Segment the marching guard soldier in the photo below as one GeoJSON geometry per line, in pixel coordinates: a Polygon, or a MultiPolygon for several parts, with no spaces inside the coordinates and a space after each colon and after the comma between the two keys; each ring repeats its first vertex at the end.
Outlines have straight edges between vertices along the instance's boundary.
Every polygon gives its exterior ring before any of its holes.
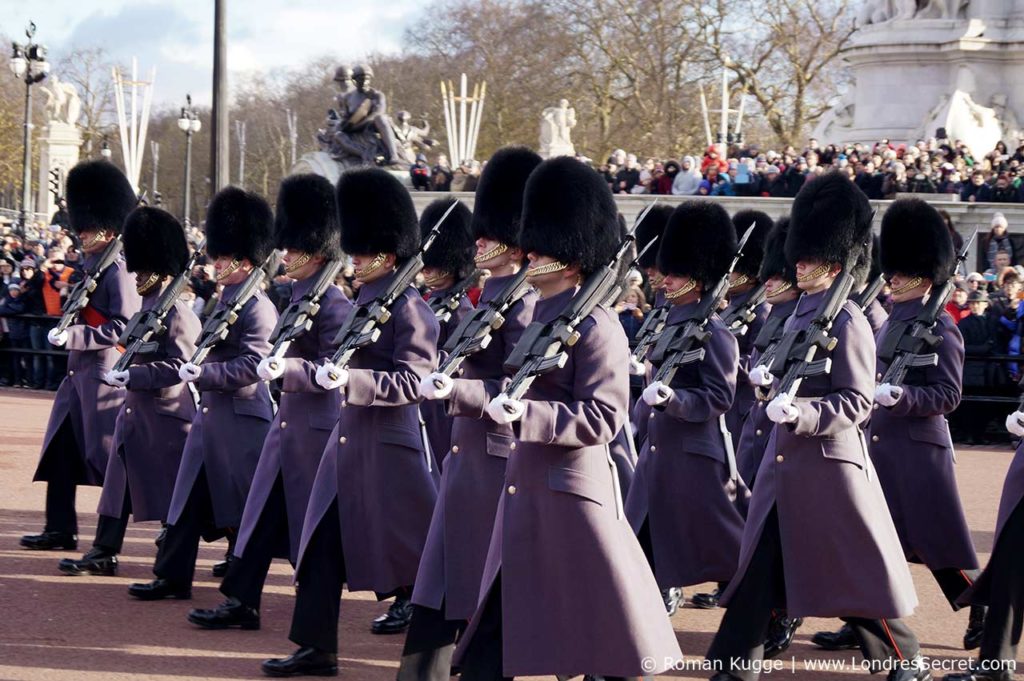
{"type": "MultiPolygon", "coordinates": [[[[238,312],[225,338],[213,346],[202,365],[187,361],[177,372],[184,382],[193,384],[200,393],[200,408],[193,421],[185,446],[171,502],[166,537],[159,547],[153,571],[157,578],[152,583],[135,585],[132,594],[141,598],[158,598],[162,593],[187,591],[191,589],[200,539],[227,536],[233,541],[259,457],[274,412],[268,385],[257,376],[257,365],[270,351],[269,337],[277,320],[276,308],[259,288],[238,312]]],[[[217,281],[223,288],[218,305],[222,308],[231,303],[250,274],[264,263],[273,249],[273,215],[269,206],[261,197],[230,186],[214,196],[205,215],[206,253],[213,261],[217,281]]]]}
{"type": "MultiPolygon", "coordinates": [[[[767,404],[767,416],[774,424],[749,505],[738,570],[721,600],[728,607],[706,658],[720,670],[712,678],[716,681],[757,679],[773,609],[785,607],[790,617],[841,617],[851,625],[872,668],[889,669],[888,681],[930,680],[931,676],[922,659],[916,637],[902,620],[918,604],[911,577],[880,485],[859,428],[870,415],[874,390],[874,346],[868,322],[855,304],[844,301],[828,332],[836,341],[830,353],[831,372],[804,378],[795,397],[782,393],[767,404]]],[[[803,292],[786,332],[808,329],[835,280],[851,267],[870,238],[872,210],[866,196],[844,176],[831,172],[804,185],[794,202],[784,250],[803,292]]]]}
{"type": "MultiPolygon", "coordinates": [[[[642,449],[634,484],[626,501],[626,515],[648,557],[662,591],[713,581],[725,585],[736,570],[744,521],[736,498],[747,490],[736,477],[730,436],[724,425],[724,416],[734,401],[739,357],[737,340],[714,311],[704,330],[708,333],[704,359],[681,368],[668,386],[656,381],[643,390],[642,400],[650,406],[646,443],[642,449]]],[[[670,307],[665,328],[692,320],[702,299],[726,276],[737,249],[736,233],[728,214],[719,204],[708,202],[685,202],[676,208],[662,234],[656,266],[663,276],[662,287],[670,307]]],[[[703,594],[708,601],[717,601],[717,595],[703,594]]]]}
{"type": "MultiPolygon", "coordinates": [[[[462,284],[474,271],[474,241],[471,230],[472,212],[461,202],[446,219],[440,233],[424,256],[423,280],[429,291],[428,300],[438,317],[439,324],[438,351],[444,346],[449,336],[473,307],[462,284]]],[[[449,452],[452,423],[442,402],[428,401],[420,405],[434,462],[440,467],[449,452]]],[[[420,217],[421,234],[424,239],[435,224],[452,204],[453,198],[435,200],[425,208],[420,217]]]]}
{"type": "MultiPolygon", "coordinates": [[[[398,681],[447,681],[456,640],[463,631],[479,600],[479,590],[498,503],[504,488],[506,463],[512,451],[513,433],[510,425],[496,423],[479,410],[464,415],[463,409],[485,381],[497,382],[504,376],[503,363],[533,315],[536,293],[529,290],[508,306],[501,326],[492,332],[488,345],[465,359],[460,377],[454,380],[437,372],[424,379],[419,389],[427,404],[446,405],[452,416],[452,443],[415,584],[412,619],[403,651],[398,681]]],[[[525,259],[519,245],[523,191],[529,174],[542,160],[535,152],[519,146],[499,150],[484,168],[476,194],[472,222],[476,243],[476,265],[490,271],[478,305],[487,307],[515,281],[525,259]]]]}
{"type": "MultiPolygon", "coordinates": [[[[340,288],[330,281],[319,300],[319,311],[311,317],[309,329],[290,343],[281,360],[262,359],[255,370],[264,381],[282,379],[279,407],[264,442],[243,511],[232,560],[220,589],[227,599],[214,609],[193,609],[187,619],[197,626],[210,629],[236,628],[259,629],[262,590],[273,558],[286,557],[295,565],[304,514],[324,446],[339,416],[341,393],[323,389],[315,380],[316,367],[336,349],[335,338],[353,306],[340,288]]],[[[294,281],[285,317],[309,295],[324,271],[342,258],[333,185],[325,178],[307,173],[286,178],[280,185],[276,207],[275,238],[277,247],[285,250],[283,261],[286,275],[294,281]]]]}
{"type": "MultiPolygon", "coordinates": [[[[1024,624],[1024,554],[1021,550],[1024,538],[1024,440],[1018,445],[1005,479],[999,506],[992,555],[985,569],[958,601],[962,605],[987,606],[978,660],[969,672],[947,675],[944,681],[1012,681],[1017,667],[1017,649],[1024,624]]],[[[1024,437],[1024,411],[1019,408],[1006,419],[1007,430],[1016,438],[1024,437]]]]}
{"type": "MultiPolygon", "coordinates": [[[[337,632],[342,587],[346,582],[350,591],[374,591],[380,599],[396,596],[388,614],[374,620],[374,633],[399,633],[409,626],[412,588],[436,497],[432,465],[418,420],[419,382],[435,367],[438,324],[432,310],[410,285],[398,297],[376,342],[357,350],[349,367],[326,363],[317,370],[316,379],[323,388],[341,393],[340,418],[327,441],[304,520],[296,571],[297,597],[289,638],[301,647],[287,658],[266,660],[262,668],[267,675],[334,675],[337,671],[337,632]]],[[[398,267],[419,252],[420,232],[411,197],[399,181],[382,169],[371,168],[347,171],[339,179],[336,190],[343,248],[352,258],[356,279],[361,282],[356,303],[361,306],[370,304],[391,285],[398,267]]]]}
{"type": "MultiPolygon", "coordinates": [[[[513,426],[505,483],[484,570],[479,603],[455,655],[464,681],[496,680],[520,675],[587,674],[621,678],[660,673],[682,657],[646,560],[621,512],[621,501],[607,447],[628,418],[627,342],[614,314],[598,305],[575,330],[580,334],[561,367],[538,376],[521,401],[498,393],[501,387],[488,383],[477,384],[472,411],[467,390],[465,410],[513,426]],[[579,603],[587,603],[587,615],[580,617],[579,603]]],[[[543,162],[530,176],[525,191],[521,246],[530,259],[529,279],[540,295],[534,311],[534,322],[552,322],[571,301],[582,278],[604,266],[615,254],[620,232],[613,197],[599,176],[575,159],[560,157],[543,162]]]]}
{"type": "MultiPolygon", "coordinates": [[[[945,417],[960,405],[964,342],[954,320],[942,311],[932,332],[941,339],[934,349],[938,360],[934,367],[911,368],[903,385],[879,384],[874,393],[875,404],[868,431],[870,456],[876,469],[907,560],[926,564],[952,607],[958,610],[957,599],[979,576],[978,561],[957,488],[955,472],[955,455],[945,417]]],[[[900,340],[922,311],[928,294],[939,289],[953,273],[956,256],[944,219],[928,203],[914,198],[894,201],[883,216],[881,231],[881,265],[890,282],[894,305],[891,314],[877,335],[876,380],[880,381],[890,365],[900,340]]],[[[813,641],[828,649],[855,648],[858,642],[848,626],[836,632],[820,632],[813,641]]],[[[969,651],[980,644],[985,608],[973,606],[963,646],[969,651]]]]}
{"type": "MultiPolygon", "coordinates": [[[[162,322],[166,330],[152,341],[154,348],[144,348],[137,353],[126,370],[110,370],[104,376],[104,382],[127,391],[124,403],[117,417],[113,445],[98,506],[99,519],[94,547],[105,552],[99,558],[116,570],[116,557],[122,546],[129,514],[138,522],[157,520],[166,523],[175,480],[184,445],[196,408],[192,393],[178,376],[178,368],[193,354],[201,324],[187,303],[178,300],[168,311],[162,322]]],[[[190,256],[184,230],[176,218],[161,209],[142,207],[134,210],[125,220],[123,234],[125,260],[128,271],[135,273],[137,293],[143,298],[140,314],[157,308],[165,288],[186,269],[190,256]]],[[[169,595],[179,598],[189,598],[189,590],[181,590],[169,595]]],[[[76,566],[61,562],[62,571],[69,572],[76,566]]],[[[93,560],[87,555],[82,562],[93,560]]]]}
{"type": "MultiPolygon", "coordinates": [[[[129,318],[139,310],[141,302],[122,257],[117,257],[98,277],[97,286],[77,321],[62,332],[53,329],[48,337],[51,345],[68,348],[68,372],[57,391],[34,480],[47,482],[45,527],[41,534],[23,536],[20,542],[22,547],[38,550],[76,550],[78,529],[75,502],[77,485],[101,486],[112,444],[115,420],[123,399],[123,392],[104,383],[100,377],[115,363],[117,341],[129,318]]],[[[137,204],[137,198],[128,181],[115,165],[102,160],[80,162],[67,174],[66,195],[71,230],[80,237],[86,271],[95,269],[104,252],[121,231],[125,218],[137,204]]],[[[88,565],[100,574],[112,574],[114,566],[105,561],[100,553],[91,551],[95,560],[88,565]]]]}

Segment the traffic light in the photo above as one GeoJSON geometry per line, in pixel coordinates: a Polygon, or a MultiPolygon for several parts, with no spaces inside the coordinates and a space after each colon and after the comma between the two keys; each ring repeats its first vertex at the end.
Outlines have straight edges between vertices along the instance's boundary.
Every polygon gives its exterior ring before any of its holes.
{"type": "Polygon", "coordinates": [[[62,197],[61,177],[61,173],[59,169],[51,169],[49,172],[49,190],[53,195],[55,203],[60,201],[62,197]]]}

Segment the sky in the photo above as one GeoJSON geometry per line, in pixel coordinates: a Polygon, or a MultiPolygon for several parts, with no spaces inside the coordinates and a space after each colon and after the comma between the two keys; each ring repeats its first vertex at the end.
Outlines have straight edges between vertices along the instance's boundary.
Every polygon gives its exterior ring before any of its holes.
{"type": "MultiPolygon", "coordinates": [[[[102,47],[116,60],[129,65],[133,56],[138,58],[140,77],[157,67],[153,97],[154,108],[184,104],[185,93],[191,93],[195,104],[208,105],[212,100],[211,89],[213,50],[214,0],[0,0],[0,33],[22,42],[29,20],[37,24],[36,38],[55,57],[72,48],[102,47]]],[[[393,53],[400,50],[404,31],[414,24],[423,3],[415,0],[228,0],[228,64],[232,83],[248,72],[296,67],[324,55],[337,56],[339,60],[354,60],[371,53],[393,53]]]]}

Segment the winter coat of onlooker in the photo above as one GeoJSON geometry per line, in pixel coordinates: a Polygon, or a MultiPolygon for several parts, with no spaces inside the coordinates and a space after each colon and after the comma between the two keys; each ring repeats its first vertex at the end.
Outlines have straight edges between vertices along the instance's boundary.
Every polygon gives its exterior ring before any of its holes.
{"type": "Polygon", "coordinates": [[[696,166],[696,160],[691,156],[685,156],[681,164],[681,168],[672,185],[672,195],[688,196],[695,195],[699,188],[702,178],[700,171],[696,166]]]}
{"type": "Polygon", "coordinates": [[[664,163],[664,172],[653,181],[651,194],[668,195],[673,193],[673,187],[676,179],[680,173],[681,167],[677,161],[670,160],[664,163]]]}
{"type": "Polygon", "coordinates": [[[995,180],[990,189],[990,193],[989,200],[993,202],[1006,203],[1013,203],[1020,202],[1020,192],[1018,188],[1012,184],[1008,173],[1000,173],[995,180]]]}
{"type": "Polygon", "coordinates": [[[1006,251],[1009,255],[1010,263],[1014,263],[1014,254],[1013,245],[1008,230],[1008,221],[1002,212],[994,213],[990,223],[991,227],[988,237],[986,256],[986,262],[989,269],[994,268],[996,263],[996,254],[1000,251],[1006,251]]]}
{"type": "Polygon", "coordinates": [[[980,171],[975,171],[971,176],[970,181],[964,185],[960,195],[961,201],[974,202],[985,202],[990,200],[990,189],[984,180],[984,174],[980,171]]]}

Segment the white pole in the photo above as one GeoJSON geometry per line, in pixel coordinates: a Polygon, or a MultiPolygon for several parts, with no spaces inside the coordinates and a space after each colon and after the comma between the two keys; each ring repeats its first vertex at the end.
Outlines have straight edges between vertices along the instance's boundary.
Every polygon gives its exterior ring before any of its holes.
{"type": "Polygon", "coordinates": [[[447,89],[443,80],[440,83],[442,98],[443,110],[445,122],[446,135],[449,154],[454,154],[454,146],[451,121],[448,100],[447,89]]]}
{"type": "Polygon", "coordinates": [[[720,140],[721,150],[719,154],[721,158],[725,158],[727,154],[728,114],[728,106],[729,102],[728,91],[728,73],[723,68],[722,81],[722,99],[721,110],[720,133],[720,140]]]}
{"type": "Polygon", "coordinates": [[[469,159],[475,158],[475,146],[474,135],[476,128],[477,113],[478,109],[479,89],[479,83],[475,83],[473,87],[470,104],[469,125],[468,131],[467,154],[469,159]]]}
{"type": "Polygon", "coordinates": [[[473,133],[472,142],[471,154],[475,157],[476,148],[478,143],[479,133],[481,123],[484,104],[486,96],[486,80],[481,84],[479,101],[477,109],[477,114],[475,126],[473,133]]]}
{"type": "Polygon", "coordinates": [[[137,147],[138,155],[136,168],[135,183],[138,184],[141,177],[141,169],[143,164],[145,145],[148,129],[148,120],[151,108],[152,93],[155,80],[156,67],[151,67],[149,81],[146,85],[143,104],[142,117],[140,123],[139,139],[137,147]]]}
{"type": "Polygon", "coordinates": [[[452,132],[454,144],[452,148],[452,158],[448,160],[453,166],[457,167],[459,162],[459,155],[461,151],[459,148],[459,139],[458,124],[456,104],[456,90],[453,82],[449,80],[448,87],[448,91],[449,99],[448,104],[450,108],[450,116],[452,124],[452,132]]]}
{"type": "Polygon", "coordinates": [[[468,152],[467,143],[468,141],[467,136],[468,132],[466,115],[467,113],[467,76],[463,73],[460,80],[460,101],[459,124],[460,150],[461,155],[459,162],[466,160],[465,154],[468,152]]]}
{"type": "Polygon", "coordinates": [[[700,93],[700,100],[703,120],[708,146],[712,145],[714,141],[712,136],[707,103],[705,93],[702,84],[699,85],[700,93]]]}
{"type": "Polygon", "coordinates": [[[738,138],[741,132],[742,126],[742,121],[744,113],[747,90],[746,86],[744,86],[740,98],[736,123],[734,131],[734,135],[738,138]]]}
{"type": "MultiPolygon", "coordinates": [[[[122,157],[125,165],[126,175],[131,183],[131,176],[127,171],[129,167],[129,162],[128,129],[124,106],[124,102],[123,81],[119,69],[115,66],[112,70],[115,88],[115,99],[118,118],[119,135],[121,142],[122,157]]],[[[137,185],[132,184],[133,189],[137,194],[138,189],[137,185]]]]}
{"type": "Polygon", "coordinates": [[[131,111],[129,139],[129,146],[130,166],[127,170],[129,179],[137,177],[136,171],[137,137],[137,60],[134,56],[132,59],[131,86],[131,111]]]}

